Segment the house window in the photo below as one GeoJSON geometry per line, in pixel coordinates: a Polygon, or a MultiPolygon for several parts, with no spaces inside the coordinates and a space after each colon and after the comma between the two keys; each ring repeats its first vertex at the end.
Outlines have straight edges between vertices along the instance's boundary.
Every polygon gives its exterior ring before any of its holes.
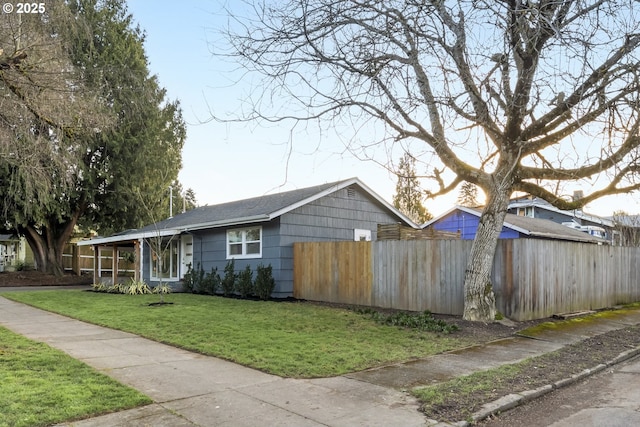
{"type": "Polygon", "coordinates": [[[535,217],[535,214],[534,207],[526,207],[522,208],[518,208],[517,211],[517,215],[522,216],[531,217],[531,218],[535,217]]]}
{"type": "Polygon", "coordinates": [[[171,280],[177,280],[178,278],[179,261],[178,250],[178,239],[173,238],[171,239],[162,239],[160,243],[157,239],[151,239],[150,243],[151,249],[151,280],[158,280],[162,279],[171,280]]]}
{"type": "Polygon", "coordinates": [[[227,233],[227,259],[236,258],[260,258],[262,250],[262,227],[252,227],[252,228],[228,230],[227,233]]]}
{"type": "Polygon", "coordinates": [[[371,230],[363,229],[354,229],[354,240],[357,241],[371,241],[371,230]]]}

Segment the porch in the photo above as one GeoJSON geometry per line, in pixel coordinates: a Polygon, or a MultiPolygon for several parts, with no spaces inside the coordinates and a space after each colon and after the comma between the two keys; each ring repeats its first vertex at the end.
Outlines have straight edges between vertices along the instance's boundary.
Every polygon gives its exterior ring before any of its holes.
{"type": "Polygon", "coordinates": [[[93,253],[93,276],[95,284],[103,283],[108,284],[126,283],[130,280],[138,281],[142,281],[141,270],[141,262],[142,256],[140,243],[137,239],[136,240],[116,242],[107,244],[98,244],[92,245],[93,253]]]}

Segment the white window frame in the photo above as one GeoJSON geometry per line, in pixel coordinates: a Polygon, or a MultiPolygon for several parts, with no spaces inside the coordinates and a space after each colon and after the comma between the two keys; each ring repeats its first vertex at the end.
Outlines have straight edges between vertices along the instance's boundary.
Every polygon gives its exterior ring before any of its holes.
{"type": "MultiPolygon", "coordinates": [[[[169,267],[168,265],[169,276],[161,278],[154,274],[154,256],[157,256],[155,251],[150,247],[150,260],[149,258],[150,278],[151,281],[163,281],[170,282],[179,280],[180,270],[180,239],[174,237],[170,239],[170,241],[166,247],[168,253],[169,267]],[[176,257],[172,256],[172,249],[175,245],[176,257]],[[175,276],[171,276],[173,272],[176,272],[175,276]],[[178,263],[174,266],[172,263],[178,263]]],[[[165,248],[165,240],[163,239],[162,247],[165,248]]]]}
{"type": "Polygon", "coordinates": [[[365,229],[354,229],[354,241],[371,241],[372,239],[372,235],[371,230],[365,229]]]}
{"type": "Polygon", "coordinates": [[[255,227],[250,227],[230,229],[226,231],[226,259],[243,259],[262,258],[262,245],[263,239],[262,226],[253,226],[255,227]],[[247,245],[251,243],[259,243],[259,249],[258,253],[247,254],[247,245]],[[259,230],[259,240],[247,240],[247,234],[249,230],[259,230]],[[241,240],[237,242],[230,242],[230,233],[240,233],[241,240]],[[232,244],[241,246],[241,254],[232,254],[230,249],[232,244]]]}

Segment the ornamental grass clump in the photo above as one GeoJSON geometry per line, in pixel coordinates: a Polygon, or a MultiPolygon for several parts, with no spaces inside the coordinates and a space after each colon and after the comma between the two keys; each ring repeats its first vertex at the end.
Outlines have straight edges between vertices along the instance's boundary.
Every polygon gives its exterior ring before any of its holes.
{"type": "Polygon", "coordinates": [[[123,289],[125,294],[134,295],[138,295],[149,294],[152,292],[148,285],[144,281],[139,281],[131,280],[123,289]]]}
{"type": "Polygon", "coordinates": [[[126,283],[121,283],[111,284],[101,283],[93,284],[92,287],[94,292],[109,293],[123,294],[132,295],[139,295],[150,294],[152,293],[151,289],[145,282],[141,281],[136,281],[132,279],[126,283]]]}

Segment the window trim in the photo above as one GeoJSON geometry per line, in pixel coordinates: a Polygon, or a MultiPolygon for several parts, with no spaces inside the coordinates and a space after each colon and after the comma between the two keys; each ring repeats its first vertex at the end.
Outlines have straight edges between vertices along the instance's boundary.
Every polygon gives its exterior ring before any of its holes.
{"type": "Polygon", "coordinates": [[[253,226],[250,227],[227,229],[225,234],[226,236],[225,240],[226,248],[226,260],[235,259],[251,259],[262,258],[263,231],[262,226],[253,226]],[[241,232],[241,242],[233,242],[236,244],[240,244],[242,249],[242,254],[230,254],[230,245],[231,243],[229,237],[231,232],[241,232]],[[247,243],[259,243],[259,249],[258,253],[251,254],[247,254],[247,243]],[[247,231],[258,229],[259,233],[259,240],[247,240],[247,231]]]}
{"type": "Polygon", "coordinates": [[[356,228],[355,230],[354,228],[354,241],[371,241],[372,239],[372,234],[371,230],[367,229],[360,229],[356,228]]]}

